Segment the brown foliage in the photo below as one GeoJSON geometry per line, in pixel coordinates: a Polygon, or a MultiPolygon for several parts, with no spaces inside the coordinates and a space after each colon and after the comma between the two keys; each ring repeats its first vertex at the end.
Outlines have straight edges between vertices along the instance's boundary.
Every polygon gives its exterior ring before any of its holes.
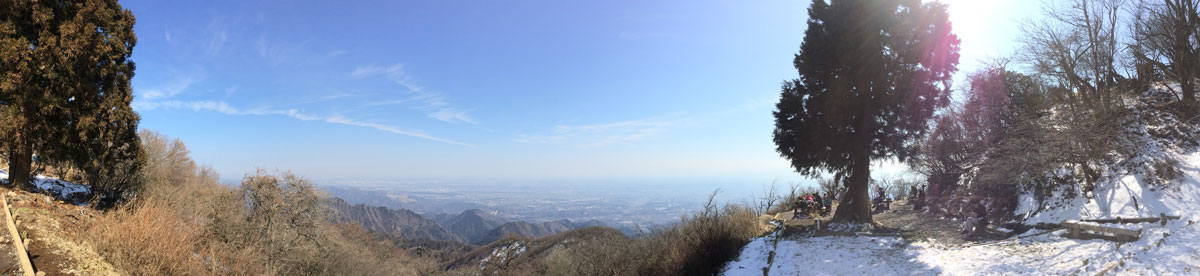
{"type": "Polygon", "coordinates": [[[141,132],[148,163],[143,172],[146,188],[133,204],[110,210],[77,237],[94,245],[104,258],[126,273],[140,275],[307,275],[322,274],[345,275],[424,275],[438,271],[434,261],[410,255],[388,241],[355,226],[336,225],[325,218],[322,195],[306,180],[287,173],[277,176],[262,172],[248,176],[239,188],[231,188],[217,184],[217,175],[209,169],[195,166],[182,143],[153,132],[141,132]]]}
{"type": "Polygon", "coordinates": [[[147,203],[139,206],[112,211],[98,218],[84,235],[94,243],[99,252],[115,266],[127,272],[138,275],[198,275],[208,273],[203,260],[192,254],[200,251],[198,240],[200,233],[197,228],[185,221],[171,209],[161,206],[157,203],[147,203]]]}
{"type": "MultiPolygon", "coordinates": [[[[558,234],[535,240],[517,237],[506,238],[467,255],[489,255],[495,250],[512,249],[512,245],[519,243],[526,246],[526,251],[514,258],[506,259],[501,264],[491,260],[486,263],[463,261],[451,273],[465,274],[512,275],[712,275],[718,273],[723,264],[736,257],[742,247],[752,238],[763,233],[758,220],[758,215],[752,207],[744,205],[728,205],[722,208],[717,206],[711,197],[704,209],[671,226],[655,230],[636,238],[628,238],[612,229],[602,228],[586,228],[558,234]]],[[[478,256],[469,260],[483,259],[478,256]]]]}

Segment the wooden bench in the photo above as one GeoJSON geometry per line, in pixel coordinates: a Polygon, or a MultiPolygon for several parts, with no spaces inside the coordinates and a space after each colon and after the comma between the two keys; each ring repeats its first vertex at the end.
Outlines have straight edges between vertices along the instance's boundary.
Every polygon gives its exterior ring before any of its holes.
{"type": "Polygon", "coordinates": [[[1168,220],[1178,220],[1182,217],[1178,216],[1173,216],[1165,215],[1165,213],[1160,213],[1159,217],[1137,218],[1124,218],[1118,217],[1115,219],[1100,219],[1082,220],[1087,222],[1106,223],[1147,223],[1160,222],[1164,227],[1168,220]]]}
{"type": "Polygon", "coordinates": [[[1085,238],[1085,231],[1090,231],[1096,233],[1097,237],[1122,242],[1128,242],[1137,241],[1141,237],[1142,229],[1135,230],[1104,226],[1072,220],[1063,221],[1061,225],[1068,229],[1070,237],[1075,238],[1085,238]]]}

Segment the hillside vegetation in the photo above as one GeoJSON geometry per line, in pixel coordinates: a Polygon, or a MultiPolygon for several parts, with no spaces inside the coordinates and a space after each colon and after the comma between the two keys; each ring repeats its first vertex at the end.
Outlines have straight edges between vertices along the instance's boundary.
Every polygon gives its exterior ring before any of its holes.
{"type": "Polygon", "coordinates": [[[135,202],[106,213],[80,234],[80,238],[93,243],[104,258],[123,271],[135,274],[240,274],[298,275],[302,274],[417,275],[436,271],[435,262],[386,245],[379,237],[354,224],[339,224],[330,219],[330,210],[321,203],[328,199],[314,190],[307,180],[288,173],[269,174],[263,171],[247,176],[237,188],[217,184],[217,176],[206,169],[195,166],[182,142],[168,139],[154,132],[142,131],[142,136],[149,162],[145,171],[147,192],[140,195],[135,202]]]}
{"type": "MultiPolygon", "coordinates": [[[[671,226],[652,230],[632,239],[617,230],[588,222],[552,221],[540,223],[506,222],[471,209],[440,223],[451,225],[482,225],[479,236],[495,240],[479,247],[458,242],[459,236],[441,228],[438,223],[407,211],[360,205],[352,206],[316,191],[310,181],[287,172],[271,173],[262,171],[246,176],[237,187],[218,184],[218,176],[206,167],[196,165],[183,142],[152,131],[140,132],[145,163],[140,176],[144,190],[127,203],[101,212],[50,199],[34,206],[48,211],[33,223],[39,236],[59,237],[60,242],[44,245],[50,248],[75,248],[81,257],[65,256],[51,267],[97,274],[138,275],[416,275],[518,275],[541,274],[570,275],[690,275],[715,273],[724,262],[731,260],[745,243],[766,231],[752,207],[736,205],[720,206],[710,200],[704,210],[683,218],[671,226]],[[68,222],[76,231],[54,226],[68,222]]],[[[39,195],[21,192],[35,198],[39,195]]]]}

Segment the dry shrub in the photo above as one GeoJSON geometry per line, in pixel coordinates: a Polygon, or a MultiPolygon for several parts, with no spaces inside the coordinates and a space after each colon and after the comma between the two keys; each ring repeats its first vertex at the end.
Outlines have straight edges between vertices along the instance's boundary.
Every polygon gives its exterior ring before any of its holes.
{"type": "MultiPolygon", "coordinates": [[[[239,188],[220,193],[214,201],[201,239],[212,248],[224,248],[258,257],[253,263],[245,263],[261,270],[248,273],[238,270],[237,274],[306,275],[416,275],[429,274],[438,270],[431,260],[414,257],[394,246],[384,238],[376,236],[357,226],[335,225],[329,217],[329,211],[323,202],[328,199],[321,193],[317,192],[309,181],[286,172],[276,176],[260,171],[256,174],[247,176],[239,188]]],[[[219,262],[232,263],[240,260],[220,257],[219,262]]],[[[235,268],[249,268],[238,264],[235,268]]]]}
{"type": "Polygon", "coordinates": [[[153,203],[148,203],[138,206],[110,212],[96,219],[92,227],[88,228],[85,235],[93,242],[100,253],[117,268],[132,274],[141,275],[197,275],[208,274],[201,259],[195,256],[199,233],[197,228],[185,222],[172,210],[153,203]]]}
{"type": "Polygon", "coordinates": [[[414,256],[410,252],[398,249],[386,238],[372,233],[357,224],[338,224],[332,226],[331,233],[335,233],[330,238],[331,244],[330,249],[329,270],[323,274],[346,275],[432,275],[442,270],[436,260],[426,257],[414,256]]]}
{"type": "Polygon", "coordinates": [[[141,136],[147,162],[141,172],[145,188],[131,204],[110,210],[76,237],[96,246],[97,251],[111,263],[128,274],[148,275],[428,275],[438,271],[434,261],[411,256],[391,243],[358,227],[332,224],[322,203],[326,198],[305,179],[286,173],[277,176],[261,172],[247,176],[240,187],[232,188],[218,184],[216,174],[209,168],[195,165],[182,142],[148,131],[142,131],[141,136]]]}
{"type": "Polygon", "coordinates": [[[679,225],[652,233],[647,241],[649,246],[643,247],[652,251],[638,273],[645,275],[709,275],[716,274],[723,264],[736,257],[744,245],[752,238],[761,234],[757,213],[749,206],[729,205],[720,210],[710,200],[703,211],[689,218],[684,218],[679,225]]]}
{"type": "Polygon", "coordinates": [[[644,260],[649,251],[639,247],[646,244],[635,242],[619,233],[615,235],[594,236],[587,239],[574,241],[569,247],[554,251],[547,257],[546,274],[551,275],[633,275],[639,267],[630,264],[637,264],[644,260]]]}
{"type": "Polygon", "coordinates": [[[752,238],[763,234],[756,210],[748,205],[729,205],[719,208],[711,195],[704,209],[691,216],[685,217],[677,224],[653,231],[642,237],[633,239],[610,237],[580,241],[553,252],[546,260],[547,273],[553,275],[715,275],[724,264],[737,256],[743,247],[752,238]]]}
{"type": "MultiPolygon", "coordinates": [[[[220,268],[214,259],[234,259],[230,258],[214,258],[213,252],[223,255],[238,255],[230,251],[206,247],[202,240],[205,210],[210,206],[212,195],[228,189],[217,184],[217,176],[209,169],[197,169],[182,143],[176,140],[169,144],[167,137],[152,131],[141,131],[143,155],[147,162],[141,171],[144,190],[132,203],[109,211],[94,221],[90,227],[79,236],[95,245],[100,254],[119,269],[132,274],[165,275],[198,275],[213,274],[208,268],[220,268]]],[[[227,267],[215,271],[228,271],[227,267]]]]}
{"type": "Polygon", "coordinates": [[[536,239],[517,237],[508,237],[468,253],[458,260],[450,263],[451,270],[443,272],[448,275],[716,275],[724,264],[736,257],[751,238],[759,236],[764,232],[755,208],[748,204],[728,205],[720,208],[713,200],[714,193],[702,210],[681,219],[678,223],[646,233],[636,238],[629,238],[614,229],[602,227],[583,228],[536,239]],[[525,249],[512,251],[513,246],[518,246],[525,249]],[[502,258],[497,253],[502,251],[508,253],[502,258]],[[513,256],[512,252],[522,252],[513,256]]]}

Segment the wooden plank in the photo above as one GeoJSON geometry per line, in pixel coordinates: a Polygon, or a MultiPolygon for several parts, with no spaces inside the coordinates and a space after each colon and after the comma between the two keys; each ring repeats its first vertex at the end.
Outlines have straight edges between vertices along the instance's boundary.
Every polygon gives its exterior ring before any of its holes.
{"type": "Polygon", "coordinates": [[[1169,216],[1163,215],[1159,217],[1137,218],[1121,218],[1119,217],[1115,219],[1097,219],[1081,220],[1086,222],[1107,223],[1138,223],[1159,222],[1165,219],[1176,220],[1180,219],[1180,216],[1169,216]]]}
{"type": "Polygon", "coordinates": [[[1136,237],[1140,237],[1141,233],[1141,230],[1134,230],[1101,226],[1097,225],[1087,224],[1080,223],[1075,221],[1067,221],[1063,223],[1064,228],[1065,227],[1094,231],[1095,232],[1101,232],[1121,236],[1136,237]]]}
{"type": "Polygon", "coordinates": [[[15,224],[13,216],[7,203],[7,199],[4,194],[0,193],[0,205],[2,205],[4,213],[6,217],[7,227],[12,238],[15,249],[20,261],[22,270],[26,276],[34,276],[36,275],[32,266],[31,260],[30,260],[23,241],[15,224]]]}

